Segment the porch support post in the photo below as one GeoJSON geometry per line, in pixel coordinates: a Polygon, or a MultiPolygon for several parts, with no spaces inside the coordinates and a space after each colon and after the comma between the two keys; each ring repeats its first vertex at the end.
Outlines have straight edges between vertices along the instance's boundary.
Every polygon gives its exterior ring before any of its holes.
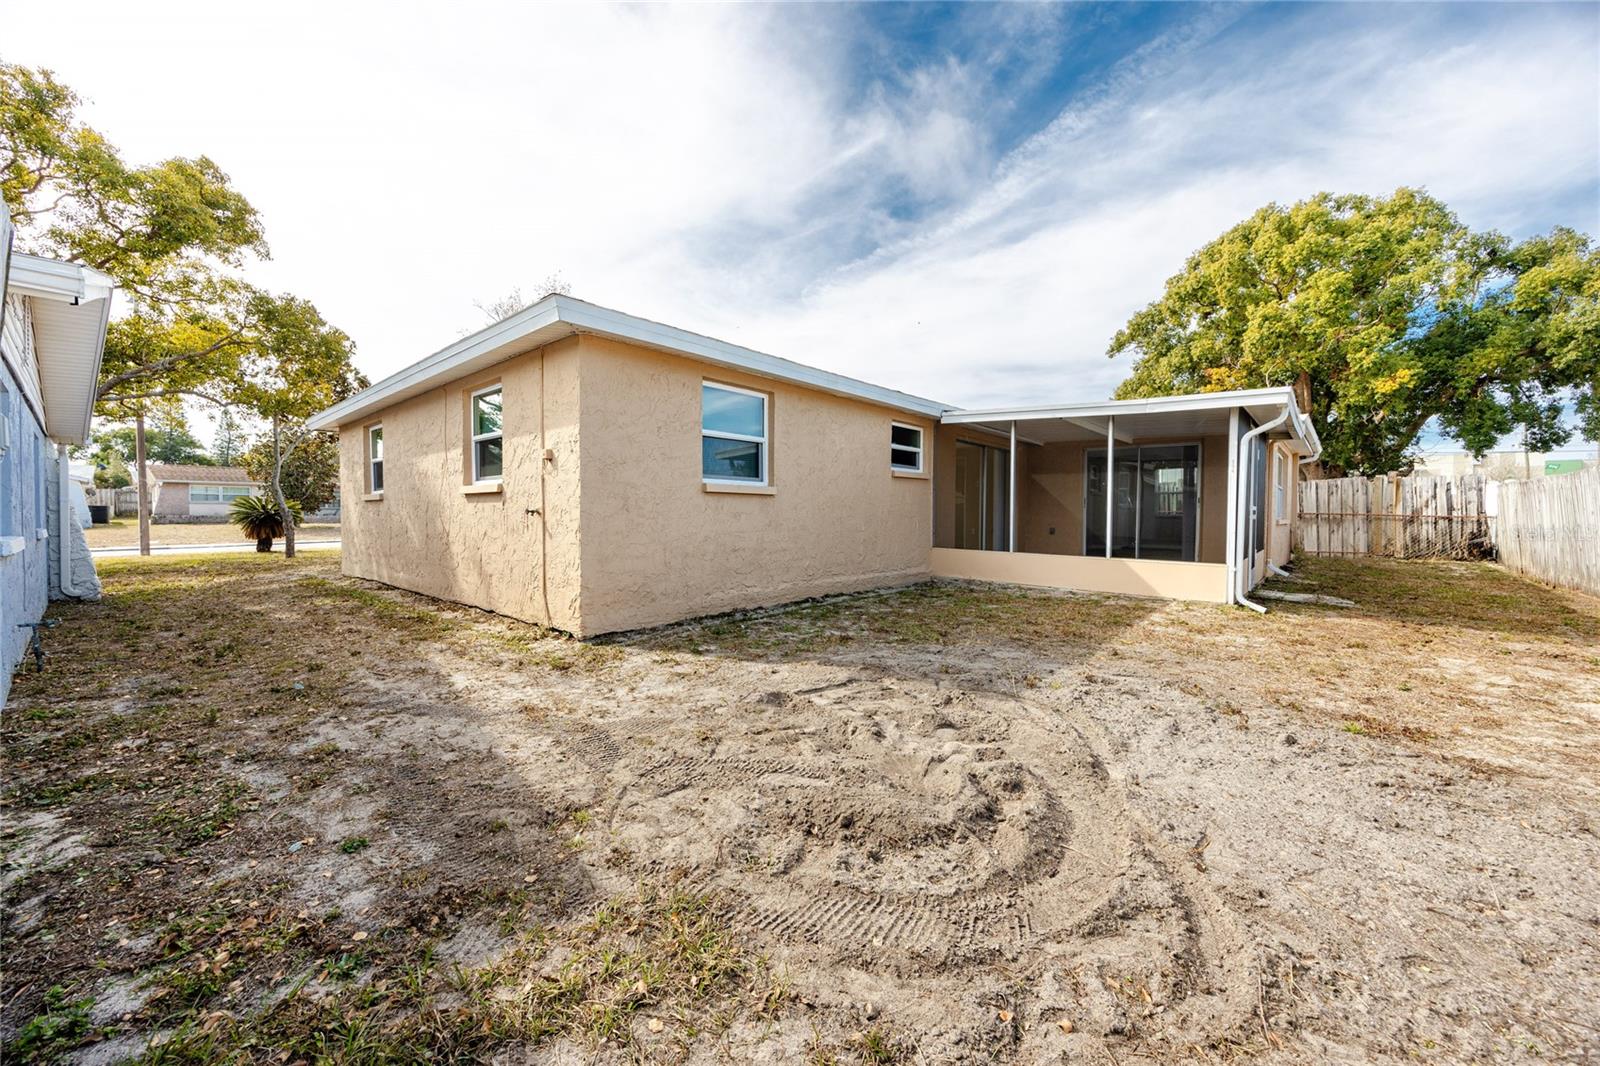
{"type": "Polygon", "coordinates": [[[1010,425],[1008,500],[1008,551],[1017,552],[1016,522],[1017,518],[1016,467],[1017,444],[1016,424],[1013,420],[1010,425]]]}
{"type": "Polygon", "coordinates": [[[1115,498],[1114,487],[1114,459],[1113,455],[1115,442],[1114,417],[1107,415],[1106,437],[1105,516],[1104,555],[1108,559],[1112,557],[1112,538],[1114,503],[1115,498]]]}

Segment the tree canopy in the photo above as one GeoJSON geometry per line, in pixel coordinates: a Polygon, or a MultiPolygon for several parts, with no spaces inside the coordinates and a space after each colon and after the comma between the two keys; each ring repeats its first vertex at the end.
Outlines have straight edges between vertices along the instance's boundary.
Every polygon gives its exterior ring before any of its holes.
{"type": "Polygon", "coordinates": [[[1558,447],[1573,433],[1564,409],[1574,404],[1584,435],[1600,440],[1600,257],[1585,236],[1564,228],[1516,244],[1495,233],[1473,233],[1440,201],[1419,190],[1403,188],[1388,197],[1322,194],[1288,207],[1270,203],[1192,255],[1158,300],[1136,314],[1111,341],[1110,356],[1134,355],[1133,371],[1117,390],[1118,398],[1291,385],[1324,439],[1326,465],[1335,472],[1378,473],[1403,467],[1429,418],[1479,456],[1505,434],[1523,429],[1532,448],[1558,447]]]}

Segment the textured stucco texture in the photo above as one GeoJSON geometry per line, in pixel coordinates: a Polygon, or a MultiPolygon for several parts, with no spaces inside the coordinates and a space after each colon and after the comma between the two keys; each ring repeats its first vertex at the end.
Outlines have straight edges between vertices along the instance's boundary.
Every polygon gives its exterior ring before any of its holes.
{"type": "Polygon", "coordinates": [[[514,358],[341,427],[343,572],[588,636],[822,594],[911,582],[927,577],[932,518],[931,479],[891,473],[888,446],[892,420],[921,425],[931,441],[932,423],[873,405],[777,382],[602,338],[583,334],[514,358]],[[710,380],[761,390],[769,395],[769,493],[709,492],[700,471],[701,384],[710,380]],[[470,392],[498,381],[504,389],[504,474],[498,486],[471,486],[467,409],[470,392]],[[366,430],[383,425],[384,484],[381,496],[370,492],[366,430]]]}

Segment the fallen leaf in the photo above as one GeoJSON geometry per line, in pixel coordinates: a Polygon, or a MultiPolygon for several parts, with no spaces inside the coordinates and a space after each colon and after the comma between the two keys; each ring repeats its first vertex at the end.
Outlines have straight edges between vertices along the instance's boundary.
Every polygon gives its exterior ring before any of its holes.
{"type": "Polygon", "coordinates": [[[365,931],[358,931],[353,933],[351,939],[354,941],[361,941],[367,939],[369,934],[365,931]]]}

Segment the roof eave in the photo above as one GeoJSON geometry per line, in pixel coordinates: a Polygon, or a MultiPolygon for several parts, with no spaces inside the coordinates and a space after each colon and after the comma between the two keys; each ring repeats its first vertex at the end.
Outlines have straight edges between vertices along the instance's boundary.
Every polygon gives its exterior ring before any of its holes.
{"type": "Polygon", "coordinates": [[[313,431],[337,428],[485,366],[494,364],[577,333],[600,335],[777,380],[785,381],[935,419],[953,406],[868,383],[554,293],[514,315],[457,342],[317,414],[307,424],[313,431]]]}

